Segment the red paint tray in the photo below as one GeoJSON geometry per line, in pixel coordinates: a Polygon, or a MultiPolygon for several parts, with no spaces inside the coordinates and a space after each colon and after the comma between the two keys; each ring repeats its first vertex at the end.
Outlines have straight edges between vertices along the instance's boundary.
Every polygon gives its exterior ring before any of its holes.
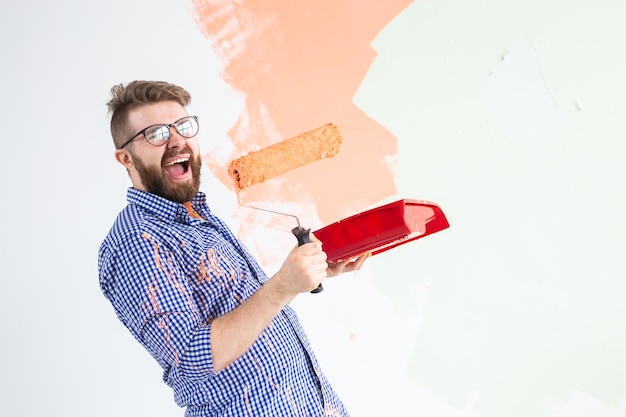
{"type": "Polygon", "coordinates": [[[440,207],[432,202],[404,199],[365,211],[334,223],[313,232],[318,239],[323,243],[323,248],[330,262],[335,262],[353,257],[369,251],[374,255],[395,247],[440,231],[450,226],[440,207]]]}

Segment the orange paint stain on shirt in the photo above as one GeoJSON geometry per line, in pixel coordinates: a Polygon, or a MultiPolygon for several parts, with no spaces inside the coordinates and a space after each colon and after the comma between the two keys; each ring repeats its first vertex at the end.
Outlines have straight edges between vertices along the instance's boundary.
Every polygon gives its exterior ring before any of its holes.
{"type": "Polygon", "coordinates": [[[144,239],[148,240],[152,245],[154,250],[154,260],[156,268],[165,270],[164,269],[159,254],[159,247],[156,241],[147,233],[142,233],[141,237],[144,239]]]}
{"type": "Polygon", "coordinates": [[[275,349],[273,344],[267,335],[266,332],[263,332],[261,336],[263,341],[268,348],[273,352],[276,352],[276,349],[275,349]]]}
{"type": "Polygon", "coordinates": [[[171,335],[170,327],[168,322],[169,314],[163,314],[157,319],[159,320],[157,325],[163,332],[163,336],[164,344],[170,351],[176,364],[180,364],[180,356],[174,345],[171,335]]]}
{"type": "Polygon", "coordinates": [[[232,281],[232,277],[235,271],[231,264],[231,262],[225,257],[216,252],[215,248],[209,248],[206,254],[203,255],[199,261],[198,269],[196,274],[196,278],[198,283],[210,282],[212,278],[210,273],[212,273],[216,276],[230,276],[232,281]],[[224,262],[228,267],[228,271],[224,270],[220,262],[224,262]]]}
{"type": "Polygon", "coordinates": [[[339,410],[336,406],[328,405],[330,404],[325,404],[325,408],[324,413],[325,411],[325,416],[340,417],[342,416],[341,410],[339,410]]]}
{"type": "Polygon", "coordinates": [[[262,373],[268,383],[275,389],[279,390],[281,388],[280,387],[277,383],[272,380],[264,369],[259,359],[251,355],[249,355],[255,364],[258,371],[262,373]]]}
{"type": "Polygon", "coordinates": [[[155,281],[153,281],[149,283],[148,288],[148,294],[153,314],[157,314],[161,311],[160,310],[158,299],[158,283],[155,281]]]}
{"type": "MultiPolygon", "coordinates": [[[[181,273],[176,268],[176,264],[171,253],[168,256],[166,250],[163,258],[158,244],[154,238],[147,233],[142,233],[141,237],[149,241],[153,247],[154,255],[155,268],[161,270],[167,278],[167,283],[169,284],[186,297],[188,306],[193,310],[195,314],[199,316],[199,312],[195,306],[194,302],[190,294],[186,290],[184,285],[177,274],[181,273]]],[[[158,285],[157,281],[153,281],[148,286],[149,299],[153,307],[151,311],[158,312],[158,298],[157,294],[158,290],[158,285]]]]}
{"type": "MultiPolygon", "coordinates": [[[[163,341],[164,345],[169,349],[176,364],[179,364],[180,356],[175,346],[171,336],[171,330],[169,324],[169,314],[180,314],[180,312],[173,312],[163,311],[160,305],[160,280],[154,279],[147,284],[147,295],[148,301],[144,303],[143,308],[145,315],[143,319],[144,324],[151,320],[156,320],[156,326],[162,331],[163,341]]],[[[197,317],[198,321],[202,321],[200,313],[195,305],[191,296],[186,290],[180,276],[180,272],[176,269],[172,254],[167,255],[168,251],[161,251],[157,242],[149,233],[142,233],[141,237],[151,243],[154,251],[154,257],[155,269],[161,270],[165,276],[165,282],[173,287],[181,294],[186,297],[186,302],[190,309],[197,317]]]]}
{"type": "Polygon", "coordinates": [[[234,186],[225,169],[230,160],[326,123],[337,124],[343,137],[342,149],[334,158],[313,163],[282,175],[285,184],[270,198],[277,201],[300,201],[303,191],[310,196],[323,223],[329,223],[396,193],[396,187],[389,161],[397,154],[397,139],[382,126],[359,109],[352,100],[376,55],[370,44],[384,26],[413,0],[391,0],[383,2],[364,2],[360,0],[309,0],[294,2],[290,0],[259,1],[247,0],[193,0],[198,25],[224,63],[223,78],[237,90],[245,94],[245,108],[230,132],[233,150],[228,160],[217,160],[208,154],[203,157],[214,174],[228,187],[234,186]]]}
{"type": "Polygon", "coordinates": [[[248,414],[249,417],[253,417],[252,409],[251,408],[249,398],[249,389],[247,385],[244,385],[244,395],[246,410],[248,414]]]}

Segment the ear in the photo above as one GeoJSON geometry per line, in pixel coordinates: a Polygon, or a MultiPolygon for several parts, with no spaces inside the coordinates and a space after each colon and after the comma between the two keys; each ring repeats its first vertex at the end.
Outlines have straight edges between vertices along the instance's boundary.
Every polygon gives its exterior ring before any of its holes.
{"type": "Polygon", "coordinates": [[[132,157],[128,151],[124,149],[116,149],[115,152],[115,157],[118,162],[122,165],[129,169],[134,165],[132,157]]]}

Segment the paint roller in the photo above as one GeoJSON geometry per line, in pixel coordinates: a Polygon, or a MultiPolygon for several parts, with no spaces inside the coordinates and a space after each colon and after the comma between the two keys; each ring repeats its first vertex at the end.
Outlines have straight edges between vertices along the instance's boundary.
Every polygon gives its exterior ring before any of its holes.
{"type": "MultiPolygon", "coordinates": [[[[229,163],[228,172],[234,183],[239,204],[245,207],[288,216],[295,218],[297,225],[291,230],[298,242],[298,246],[310,243],[309,230],[302,227],[297,216],[287,213],[249,205],[242,202],[240,193],[243,189],[270,179],[286,172],[322,159],[333,157],[339,150],[342,138],[336,126],[332,124],[327,124],[320,127],[300,134],[257,151],[253,151],[229,163]]],[[[324,289],[321,284],[311,293],[319,293],[324,289]]]]}

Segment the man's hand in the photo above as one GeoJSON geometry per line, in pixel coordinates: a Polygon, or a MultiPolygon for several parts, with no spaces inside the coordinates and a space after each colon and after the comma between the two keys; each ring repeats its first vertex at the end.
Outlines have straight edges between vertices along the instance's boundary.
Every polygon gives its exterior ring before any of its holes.
{"type": "Polygon", "coordinates": [[[336,263],[327,262],[328,266],[326,270],[328,276],[336,276],[342,273],[347,272],[351,272],[360,269],[367,258],[371,257],[371,252],[367,252],[365,253],[347,260],[340,261],[336,263]]]}
{"type": "Polygon", "coordinates": [[[355,257],[335,263],[331,262],[327,262],[327,258],[322,246],[322,242],[312,234],[309,235],[311,242],[295,248],[291,251],[281,268],[272,280],[275,284],[274,289],[278,291],[287,298],[288,302],[292,299],[299,293],[309,292],[317,287],[325,278],[339,275],[346,272],[351,272],[360,269],[367,258],[371,257],[371,252],[367,252],[355,257]]]}
{"type": "Polygon", "coordinates": [[[327,276],[327,271],[326,254],[323,252],[321,242],[312,235],[310,235],[311,242],[295,248],[290,252],[280,269],[271,280],[276,284],[274,288],[290,299],[299,293],[308,292],[317,287],[327,276]]]}

